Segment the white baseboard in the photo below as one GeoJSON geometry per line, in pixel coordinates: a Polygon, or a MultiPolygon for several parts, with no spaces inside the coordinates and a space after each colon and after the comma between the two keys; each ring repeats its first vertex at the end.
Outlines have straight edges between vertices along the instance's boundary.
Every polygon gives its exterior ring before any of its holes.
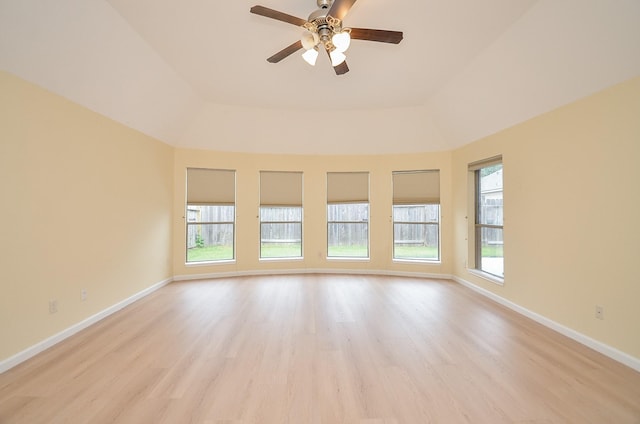
{"type": "Polygon", "coordinates": [[[514,303],[472,283],[454,275],[453,280],[462,285],[512,310],[537,322],[588,347],[608,357],[633,369],[640,372],[640,359],[632,356],[565,326],[514,303]]]}
{"type": "Polygon", "coordinates": [[[0,374],[10,369],[68,338],[114,313],[170,283],[173,278],[169,278],[153,285],[114,305],[40,342],[0,362],[0,374]]]}

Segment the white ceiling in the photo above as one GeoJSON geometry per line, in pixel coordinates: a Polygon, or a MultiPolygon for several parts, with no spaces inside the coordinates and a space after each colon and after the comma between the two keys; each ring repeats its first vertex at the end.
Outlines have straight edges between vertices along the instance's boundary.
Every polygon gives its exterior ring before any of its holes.
{"type": "Polygon", "coordinates": [[[265,59],[298,39],[303,30],[295,26],[248,13],[251,6],[258,4],[306,19],[316,7],[315,0],[235,0],[226,2],[197,0],[0,0],[0,67],[100,113],[175,146],[232,151],[311,154],[404,153],[455,148],[640,74],[640,2],[636,0],[436,0],[358,0],[345,19],[345,26],[398,30],[404,32],[404,40],[398,45],[354,40],[347,54],[350,73],[337,77],[324,56],[311,68],[296,53],[276,65],[265,59]]]}

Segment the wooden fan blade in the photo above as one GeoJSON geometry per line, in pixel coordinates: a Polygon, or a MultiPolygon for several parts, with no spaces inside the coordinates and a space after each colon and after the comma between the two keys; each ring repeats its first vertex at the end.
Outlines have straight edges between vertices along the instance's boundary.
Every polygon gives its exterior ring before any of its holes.
{"type": "Polygon", "coordinates": [[[256,5],[251,8],[250,12],[258,15],[278,20],[298,26],[302,26],[308,22],[303,19],[281,12],[262,6],[256,5]]]}
{"type": "Polygon", "coordinates": [[[327,15],[331,16],[342,21],[356,1],[357,0],[334,0],[334,1],[327,15]]]}
{"type": "Polygon", "coordinates": [[[357,28],[351,28],[351,34],[350,32],[351,39],[355,39],[364,40],[397,44],[403,39],[403,33],[398,31],[393,31],[373,29],[357,28]]]}
{"type": "Polygon", "coordinates": [[[277,63],[282,60],[299,50],[303,48],[300,39],[289,46],[285,48],[279,52],[268,58],[267,61],[271,63],[277,63]]]}
{"type": "MultiPolygon", "coordinates": [[[[345,74],[350,71],[349,70],[346,60],[340,64],[333,67],[335,71],[336,75],[341,75],[345,74]]],[[[328,57],[331,62],[331,58],[329,50],[326,50],[328,57]]]]}
{"type": "Polygon", "coordinates": [[[347,66],[346,59],[345,61],[338,65],[334,67],[334,68],[336,75],[342,75],[347,73],[348,71],[349,73],[349,67],[347,66]]]}

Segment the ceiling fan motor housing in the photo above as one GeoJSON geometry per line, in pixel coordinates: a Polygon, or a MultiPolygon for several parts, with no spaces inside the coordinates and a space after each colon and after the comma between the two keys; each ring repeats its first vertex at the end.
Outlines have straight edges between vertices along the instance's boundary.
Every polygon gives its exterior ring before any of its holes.
{"type": "Polygon", "coordinates": [[[329,9],[333,3],[333,0],[317,0],[317,2],[319,9],[314,11],[309,15],[308,22],[310,25],[306,26],[309,31],[316,33],[323,44],[331,50],[332,49],[331,42],[331,38],[334,33],[340,31],[340,21],[332,18],[327,19],[327,14],[329,9]]]}

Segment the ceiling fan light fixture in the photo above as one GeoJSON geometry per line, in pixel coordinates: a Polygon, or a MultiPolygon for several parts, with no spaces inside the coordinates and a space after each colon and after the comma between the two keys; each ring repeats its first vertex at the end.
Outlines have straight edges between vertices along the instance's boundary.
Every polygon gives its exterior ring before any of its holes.
{"type": "Polygon", "coordinates": [[[301,41],[302,45],[305,50],[313,49],[318,43],[319,42],[319,38],[317,34],[309,31],[305,31],[301,37],[301,41]]]}
{"type": "Polygon", "coordinates": [[[341,64],[346,60],[346,56],[341,52],[337,50],[334,50],[330,52],[330,54],[331,62],[333,67],[337,66],[341,64]]]}
{"type": "Polygon", "coordinates": [[[303,59],[309,64],[314,67],[318,56],[318,51],[314,48],[313,48],[306,50],[302,55],[303,59]]]}
{"type": "Polygon", "coordinates": [[[349,31],[336,32],[332,37],[332,44],[336,47],[336,51],[343,53],[349,48],[350,44],[350,40],[351,40],[349,31]]]}

